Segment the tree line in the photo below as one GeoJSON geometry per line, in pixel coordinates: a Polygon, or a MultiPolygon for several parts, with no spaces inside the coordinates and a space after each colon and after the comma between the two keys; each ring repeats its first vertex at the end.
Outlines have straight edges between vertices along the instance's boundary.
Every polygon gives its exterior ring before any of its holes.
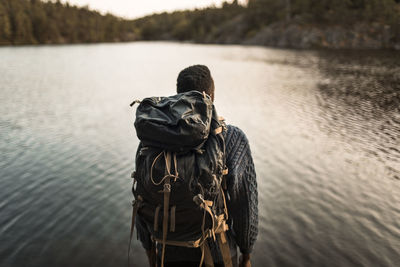
{"type": "Polygon", "coordinates": [[[323,25],[336,25],[350,27],[357,23],[380,23],[390,25],[400,31],[400,0],[248,0],[247,5],[240,5],[237,0],[230,2],[225,2],[221,8],[212,7],[193,11],[182,11],[151,15],[134,21],[134,25],[141,39],[148,40],[173,39],[177,40],[212,41],[216,39],[218,34],[223,34],[223,30],[230,31],[234,28],[228,24],[240,24],[240,33],[242,38],[249,37],[263,27],[276,22],[297,23],[323,25]]]}
{"type": "Polygon", "coordinates": [[[80,8],[59,1],[21,0],[0,0],[0,44],[30,44],[107,42],[141,40],[188,40],[198,42],[215,42],[219,35],[228,34],[240,27],[238,35],[243,39],[255,34],[261,28],[274,22],[315,24],[320,25],[342,25],[351,27],[354,23],[378,23],[389,25],[400,33],[400,0],[248,0],[246,5],[239,4],[237,0],[226,2],[220,7],[211,7],[200,9],[155,14],[132,20],[123,19],[110,14],[103,15],[86,7],[80,8]]]}
{"type": "Polygon", "coordinates": [[[0,44],[36,44],[59,43],[80,43],[101,42],[124,41],[133,39],[134,33],[131,22],[117,17],[110,14],[103,15],[98,12],[89,10],[88,7],[79,8],[68,4],[64,4],[59,1],[51,1],[45,2],[38,0],[0,0],[0,44]]]}
{"type": "Polygon", "coordinates": [[[359,22],[380,22],[388,24],[398,23],[400,12],[400,0],[249,0],[248,5],[249,17],[256,26],[264,25],[279,20],[288,20],[297,18],[306,23],[349,25],[359,22]]]}
{"type": "Polygon", "coordinates": [[[178,11],[170,13],[164,13],[151,15],[133,21],[133,24],[140,38],[144,40],[189,40],[197,42],[204,42],[209,35],[217,30],[222,25],[228,22],[245,11],[245,7],[240,5],[235,0],[232,3],[224,2],[221,8],[211,7],[186,11],[178,11]]]}

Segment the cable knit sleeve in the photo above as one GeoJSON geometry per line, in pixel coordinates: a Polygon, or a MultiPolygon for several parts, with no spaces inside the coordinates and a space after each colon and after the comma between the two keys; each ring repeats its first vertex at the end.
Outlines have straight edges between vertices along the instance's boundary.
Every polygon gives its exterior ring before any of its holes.
{"type": "Polygon", "coordinates": [[[226,144],[227,165],[229,172],[227,179],[228,190],[228,206],[229,214],[233,227],[233,234],[237,245],[242,253],[251,253],[258,234],[258,195],[255,169],[250,149],[249,143],[245,135],[239,128],[229,125],[225,140],[226,144]]]}

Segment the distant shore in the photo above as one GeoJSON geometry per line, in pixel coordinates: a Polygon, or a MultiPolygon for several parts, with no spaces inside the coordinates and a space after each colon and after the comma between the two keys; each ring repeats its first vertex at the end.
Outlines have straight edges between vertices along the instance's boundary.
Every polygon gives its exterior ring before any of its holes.
{"type": "MultiPolygon", "coordinates": [[[[286,23],[278,22],[264,27],[246,39],[242,39],[236,34],[234,28],[220,30],[221,34],[206,41],[213,43],[238,44],[245,44],[265,46],[287,48],[307,49],[314,48],[339,49],[370,49],[374,50],[383,49],[389,49],[400,50],[400,41],[396,42],[395,33],[391,26],[377,23],[370,24],[360,23],[349,27],[345,27],[341,25],[331,25],[327,26],[296,23],[286,23]]],[[[240,25],[236,25],[236,29],[240,29],[240,25]]]]}
{"type": "Polygon", "coordinates": [[[327,26],[291,23],[275,23],[264,27],[247,38],[243,38],[240,32],[240,24],[233,27],[230,25],[226,25],[213,34],[205,37],[203,40],[178,40],[171,37],[167,34],[162,35],[158,38],[147,39],[139,38],[132,34],[128,37],[106,41],[81,41],[70,42],[64,39],[59,39],[55,41],[49,41],[45,43],[22,43],[18,44],[6,43],[0,43],[0,47],[9,46],[44,45],[92,44],[105,43],[122,43],[140,41],[157,41],[184,42],[198,44],[223,44],[260,46],[282,48],[305,49],[338,49],[383,50],[396,50],[400,51],[400,41],[395,41],[393,29],[390,25],[377,24],[377,23],[369,25],[365,24],[360,24],[346,28],[340,25],[333,25],[327,26]]]}
{"type": "Polygon", "coordinates": [[[400,50],[400,0],[349,1],[346,5],[337,5],[332,1],[311,2],[307,0],[249,0],[247,5],[240,5],[238,1],[224,2],[221,7],[212,6],[208,8],[158,13],[131,20],[125,19],[109,14],[104,15],[85,7],[72,6],[66,3],[47,1],[7,0],[0,3],[0,45],[72,44],[83,43],[103,43],[141,41],[173,41],[199,43],[256,45],[274,47],[304,49],[320,48],[329,49],[385,49],[400,50]]]}

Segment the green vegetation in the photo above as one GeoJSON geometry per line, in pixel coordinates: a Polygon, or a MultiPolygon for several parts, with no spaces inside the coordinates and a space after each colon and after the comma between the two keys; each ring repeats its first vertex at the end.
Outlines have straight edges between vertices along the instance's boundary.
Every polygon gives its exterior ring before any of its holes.
{"type": "Polygon", "coordinates": [[[80,8],[67,4],[63,4],[58,1],[54,2],[44,2],[37,0],[0,0],[0,44],[20,44],[73,43],[106,42],[132,40],[134,37],[132,23],[109,14],[103,15],[95,11],[88,10],[88,7],[80,8]]]}
{"type": "Polygon", "coordinates": [[[399,0],[249,0],[248,6],[249,16],[255,26],[264,25],[276,21],[285,19],[289,20],[293,18],[299,18],[305,22],[323,24],[343,24],[347,25],[359,22],[371,22],[394,23],[399,22],[398,18],[400,14],[399,0]]]}
{"type": "Polygon", "coordinates": [[[231,3],[225,2],[221,8],[208,8],[199,10],[157,14],[148,16],[134,21],[135,28],[140,35],[140,39],[149,40],[171,39],[182,40],[190,40],[198,42],[211,41],[215,40],[217,34],[221,34],[221,27],[225,26],[226,30],[233,30],[228,24],[235,20],[241,23],[241,34],[243,38],[250,36],[263,27],[275,22],[290,22],[294,20],[298,23],[325,25],[343,25],[347,27],[359,22],[368,23],[375,22],[400,27],[400,0],[249,0],[246,6],[240,6],[236,0],[231,3]]]}
{"type": "Polygon", "coordinates": [[[24,0],[0,0],[0,44],[27,44],[107,42],[141,40],[175,40],[214,43],[222,39],[228,42],[238,43],[257,34],[262,28],[273,23],[328,26],[336,25],[346,27],[350,27],[358,23],[370,24],[389,25],[394,39],[400,39],[400,0],[249,0],[246,6],[238,4],[238,0],[226,2],[220,7],[212,7],[187,11],[178,11],[170,13],[153,14],[136,20],[125,20],[109,14],[103,15],[86,7],[80,8],[56,1],[24,0]]]}
{"type": "Polygon", "coordinates": [[[140,39],[147,40],[189,40],[197,42],[205,42],[209,35],[219,30],[220,26],[245,13],[246,8],[238,4],[237,0],[232,3],[225,2],[221,8],[212,7],[201,9],[197,9],[190,11],[178,11],[170,13],[164,13],[147,16],[133,21],[134,28],[136,29],[140,39]]]}

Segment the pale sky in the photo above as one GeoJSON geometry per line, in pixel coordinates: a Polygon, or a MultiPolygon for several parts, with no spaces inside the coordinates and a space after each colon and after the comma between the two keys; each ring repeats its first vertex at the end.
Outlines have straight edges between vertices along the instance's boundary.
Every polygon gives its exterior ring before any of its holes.
{"type": "MultiPolygon", "coordinates": [[[[99,11],[103,13],[109,12],[115,15],[128,18],[135,18],[157,12],[169,11],[187,9],[191,9],[213,5],[220,6],[225,0],[64,0],[61,2],[68,2],[74,5],[81,6],[88,5],[90,9],[94,9],[99,11]]],[[[241,3],[245,2],[244,0],[240,1],[241,3]]],[[[228,2],[232,2],[232,0],[228,0],[228,2]]]]}

